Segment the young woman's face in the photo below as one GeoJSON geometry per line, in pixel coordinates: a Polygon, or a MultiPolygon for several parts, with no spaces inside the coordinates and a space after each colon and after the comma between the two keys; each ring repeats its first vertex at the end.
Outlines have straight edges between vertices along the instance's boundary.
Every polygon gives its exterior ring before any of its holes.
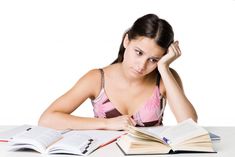
{"type": "Polygon", "coordinates": [[[165,50],[157,45],[153,39],[145,37],[138,37],[137,39],[129,41],[127,35],[124,41],[124,46],[125,48],[123,64],[127,67],[131,74],[135,76],[136,77],[142,77],[152,72],[157,66],[157,64],[160,58],[164,55],[165,51],[165,50]]]}

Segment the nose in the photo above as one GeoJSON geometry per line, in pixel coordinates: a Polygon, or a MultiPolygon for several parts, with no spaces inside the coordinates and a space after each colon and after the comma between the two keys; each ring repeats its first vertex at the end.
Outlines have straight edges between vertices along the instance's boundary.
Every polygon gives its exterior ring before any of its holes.
{"type": "Polygon", "coordinates": [[[145,69],[147,64],[147,60],[146,59],[142,59],[141,61],[140,59],[138,66],[138,70],[139,72],[143,72],[145,69]]]}

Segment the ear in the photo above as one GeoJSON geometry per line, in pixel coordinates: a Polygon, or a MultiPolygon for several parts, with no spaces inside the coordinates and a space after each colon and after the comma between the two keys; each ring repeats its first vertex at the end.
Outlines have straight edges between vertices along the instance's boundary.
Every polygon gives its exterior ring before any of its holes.
{"type": "Polygon", "coordinates": [[[128,37],[128,34],[126,34],[124,38],[123,45],[125,49],[128,45],[130,41],[128,37]]]}

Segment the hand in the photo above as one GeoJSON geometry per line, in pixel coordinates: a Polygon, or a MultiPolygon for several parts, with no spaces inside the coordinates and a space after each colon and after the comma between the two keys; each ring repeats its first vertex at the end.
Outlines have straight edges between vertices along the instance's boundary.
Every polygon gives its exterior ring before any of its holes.
{"type": "Polygon", "coordinates": [[[136,124],[133,119],[130,116],[126,115],[122,115],[124,116],[120,116],[112,118],[106,119],[107,121],[106,129],[111,130],[127,130],[127,127],[130,125],[134,126],[136,124]]]}
{"type": "Polygon", "coordinates": [[[161,67],[163,66],[164,67],[169,67],[170,64],[179,57],[180,57],[181,53],[181,51],[179,47],[179,43],[180,42],[176,41],[170,45],[168,49],[167,54],[162,57],[159,61],[158,63],[158,67],[162,68],[161,67]]]}

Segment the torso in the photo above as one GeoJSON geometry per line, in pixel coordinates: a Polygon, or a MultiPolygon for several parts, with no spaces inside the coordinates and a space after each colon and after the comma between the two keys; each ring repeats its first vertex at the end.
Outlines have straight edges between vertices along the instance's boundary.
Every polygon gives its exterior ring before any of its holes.
{"type": "MultiPolygon", "coordinates": [[[[103,90],[105,91],[101,92],[102,86],[99,90],[98,94],[95,96],[96,98],[101,94],[105,95],[106,99],[108,99],[115,110],[115,112],[120,112],[116,115],[126,115],[133,116],[137,119],[138,115],[142,111],[138,112],[141,108],[145,107],[146,102],[148,102],[150,98],[153,99],[160,102],[159,98],[161,94],[160,95],[160,91],[156,85],[156,80],[155,78],[151,78],[136,85],[131,85],[127,83],[120,73],[120,69],[118,69],[118,65],[111,65],[103,69],[104,73],[105,82],[103,90]]],[[[159,109],[155,107],[158,113],[156,114],[160,114],[162,108],[164,110],[162,105],[160,110],[159,107],[159,109]]],[[[144,113],[145,112],[151,112],[149,109],[149,111],[145,109],[144,113]]],[[[162,123],[159,120],[158,124],[162,123]]],[[[155,103],[158,105],[160,104],[155,103]]],[[[100,83],[101,85],[101,80],[100,83]]]]}
{"type": "Polygon", "coordinates": [[[112,65],[102,69],[104,70],[105,80],[105,91],[110,100],[110,101],[114,103],[116,108],[123,114],[127,115],[131,115],[135,112],[136,112],[139,107],[151,96],[156,85],[156,79],[152,79],[151,81],[146,81],[137,85],[129,85],[121,75],[120,70],[118,65],[112,65]]]}

